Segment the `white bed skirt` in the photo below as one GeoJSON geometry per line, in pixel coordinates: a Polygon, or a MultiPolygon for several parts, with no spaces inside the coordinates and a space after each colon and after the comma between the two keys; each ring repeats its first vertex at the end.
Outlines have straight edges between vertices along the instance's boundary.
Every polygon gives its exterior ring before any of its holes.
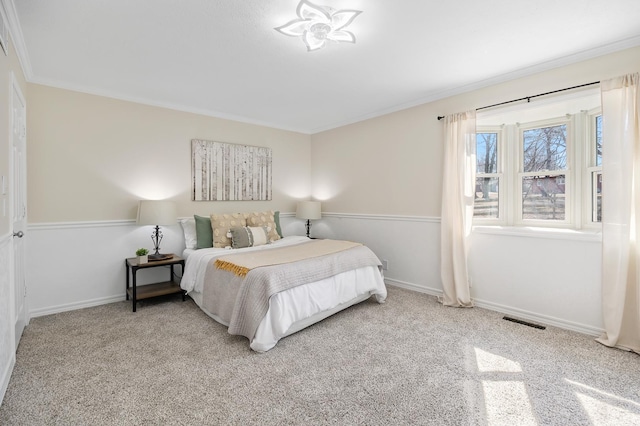
{"type": "MultiPolygon", "coordinates": [[[[268,311],[262,320],[250,345],[251,349],[260,352],[265,352],[273,348],[280,339],[296,332],[350,306],[363,301],[375,294],[377,302],[381,303],[385,301],[387,293],[383,278],[377,267],[371,266],[345,272],[323,280],[295,287],[276,294],[270,298],[268,311]]],[[[202,308],[202,293],[193,290],[188,294],[205,313],[223,325],[228,326],[222,319],[202,308]]]]}

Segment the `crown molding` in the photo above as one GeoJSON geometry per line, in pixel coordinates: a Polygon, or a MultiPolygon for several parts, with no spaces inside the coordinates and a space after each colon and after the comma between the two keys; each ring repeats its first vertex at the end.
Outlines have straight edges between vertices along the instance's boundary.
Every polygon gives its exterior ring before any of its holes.
{"type": "Polygon", "coordinates": [[[159,101],[152,99],[132,96],[113,91],[90,88],[84,86],[71,84],[49,79],[41,78],[34,76],[28,80],[31,83],[92,95],[104,97],[143,105],[162,108],[176,111],[190,113],[210,117],[281,130],[294,132],[308,135],[310,134],[308,130],[252,119],[242,116],[211,110],[196,108],[180,104],[159,101]]]}

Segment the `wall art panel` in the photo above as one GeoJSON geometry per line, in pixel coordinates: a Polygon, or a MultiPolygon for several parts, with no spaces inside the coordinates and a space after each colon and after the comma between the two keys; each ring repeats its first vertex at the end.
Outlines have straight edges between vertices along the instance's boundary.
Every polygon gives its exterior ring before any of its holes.
{"type": "Polygon", "coordinates": [[[272,200],[272,152],[271,148],[226,143],[193,139],[192,144],[192,200],[197,201],[261,201],[272,200]]]}

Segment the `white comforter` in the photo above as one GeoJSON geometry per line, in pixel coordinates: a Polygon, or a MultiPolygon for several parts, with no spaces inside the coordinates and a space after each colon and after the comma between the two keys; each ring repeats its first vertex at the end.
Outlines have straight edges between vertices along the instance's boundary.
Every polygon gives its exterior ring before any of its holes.
{"type": "MultiPolygon", "coordinates": [[[[346,272],[320,281],[299,286],[272,296],[269,302],[269,310],[262,321],[250,346],[255,351],[264,352],[274,347],[279,339],[293,333],[351,305],[364,300],[375,294],[378,302],[383,304],[387,293],[382,276],[377,267],[367,267],[346,272]]],[[[187,257],[184,274],[180,286],[188,292],[197,304],[201,305],[206,265],[218,257],[230,254],[229,250],[217,248],[185,252],[187,257]]],[[[307,237],[293,236],[281,239],[269,245],[235,250],[233,252],[243,251],[266,250],[271,248],[297,244],[308,241],[307,237]]],[[[204,310],[207,314],[223,324],[228,325],[222,319],[204,310]]]]}

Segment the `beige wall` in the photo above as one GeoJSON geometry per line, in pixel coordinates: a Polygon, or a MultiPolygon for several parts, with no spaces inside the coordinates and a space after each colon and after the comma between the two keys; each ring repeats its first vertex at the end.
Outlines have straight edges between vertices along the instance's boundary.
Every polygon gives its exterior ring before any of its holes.
{"type": "MultiPolygon", "coordinates": [[[[310,136],[297,133],[176,111],[32,84],[28,84],[28,167],[29,219],[31,223],[130,219],[134,218],[137,199],[169,198],[178,201],[180,216],[218,212],[270,209],[294,211],[296,199],[310,196],[324,201],[323,212],[409,215],[439,217],[440,210],[442,159],[442,124],[435,117],[511,99],[612,77],[640,70],[640,47],[624,51],[444,99],[310,136]],[[190,142],[192,138],[270,147],[274,150],[273,201],[267,202],[191,202],[190,197],[190,142]]],[[[0,58],[4,76],[9,65],[5,58],[0,58]]],[[[6,96],[7,84],[0,88],[0,96],[6,96]]],[[[8,167],[4,158],[0,168],[5,171],[8,167]]],[[[7,220],[3,217],[2,229],[7,229],[7,220]]],[[[0,119],[7,120],[8,113],[1,115],[0,119]]]]}
{"type": "Polygon", "coordinates": [[[294,211],[296,199],[310,197],[310,136],[302,134],[144,105],[39,85],[30,83],[28,97],[28,195],[30,223],[118,220],[135,218],[138,199],[171,199],[177,201],[179,217],[216,212],[251,211],[268,209],[294,211]],[[266,202],[192,202],[189,194],[191,171],[190,160],[191,142],[194,138],[241,144],[272,147],[273,151],[273,200],[266,202]]]}
{"type": "Polygon", "coordinates": [[[442,123],[437,120],[437,116],[473,109],[513,99],[610,78],[627,73],[640,71],[640,46],[616,53],[444,99],[376,118],[312,135],[311,140],[312,196],[323,201],[323,212],[382,214],[439,217],[441,205],[442,165],[442,123]]]}
{"type": "Polygon", "coordinates": [[[12,43],[9,41],[9,53],[6,57],[0,48],[0,130],[0,153],[0,176],[6,176],[8,189],[7,194],[0,194],[0,236],[4,235],[11,230],[9,207],[11,194],[11,186],[10,161],[12,149],[10,143],[10,125],[11,117],[10,113],[11,97],[10,91],[12,78],[11,79],[12,72],[21,89],[22,93],[26,96],[26,85],[24,76],[12,43]],[[2,204],[3,200],[6,204],[6,215],[4,214],[2,204]]]}

